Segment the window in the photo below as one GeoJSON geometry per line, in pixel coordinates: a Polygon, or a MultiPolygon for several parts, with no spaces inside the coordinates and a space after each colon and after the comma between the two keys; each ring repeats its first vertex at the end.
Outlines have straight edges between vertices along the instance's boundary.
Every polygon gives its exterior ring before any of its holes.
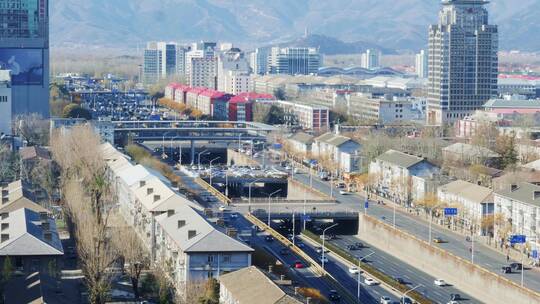
{"type": "Polygon", "coordinates": [[[231,261],[231,257],[233,257],[229,254],[225,254],[224,256],[223,254],[223,260],[222,258],[223,263],[230,263],[231,261]]]}
{"type": "Polygon", "coordinates": [[[213,263],[214,261],[214,255],[208,255],[208,261],[209,263],[213,263]]]}

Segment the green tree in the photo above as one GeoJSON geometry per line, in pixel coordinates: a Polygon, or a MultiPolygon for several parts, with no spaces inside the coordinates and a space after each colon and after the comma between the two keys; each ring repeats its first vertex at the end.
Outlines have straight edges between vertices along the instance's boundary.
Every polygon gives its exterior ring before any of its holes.
{"type": "Polygon", "coordinates": [[[74,103],[71,103],[64,107],[63,111],[62,112],[62,117],[65,118],[83,118],[88,120],[92,120],[92,116],[90,112],[79,105],[74,103]]]}
{"type": "Polygon", "coordinates": [[[518,161],[518,154],[516,148],[515,136],[507,135],[502,135],[497,138],[496,145],[497,151],[501,156],[501,165],[504,169],[509,168],[515,167],[518,161]]]}

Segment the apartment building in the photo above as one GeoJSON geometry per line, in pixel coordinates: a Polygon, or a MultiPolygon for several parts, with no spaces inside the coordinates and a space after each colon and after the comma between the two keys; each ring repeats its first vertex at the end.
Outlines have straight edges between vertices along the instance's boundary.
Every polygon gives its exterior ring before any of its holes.
{"type": "Polygon", "coordinates": [[[360,153],[361,149],[361,145],[357,142],[348,137],[341,135],[338,133],[329,132],[315,138],[312,147],[312,156],[319,157],[329,156],[337,164],[337,168],[340,172],[349,173],[357,172],[361,171],[361,158],[360,153]]]}
{"type": "Polygon", "coordinates": [[[217,89],[217,59],[214,57],[208,57],[204,58],[192,58],[190,64],[189,74],[187,76],[189,83],[190,87],[203,87],[213,89],[217,89]]]}
{"type": "Polygon", "coordinates": [[[507,188],[494,192],[494,210],[495,214],[501,214],[504,219],[503,223],[495,227],[495,237],[498,239],[509,236],[511,234],[516,234],[525,235],[528,243],[534,246],[538,236],[538,227],[540,227],[540,186],[525,182],[513,184],[507,188]],[[507,234],[503,235],[506,225],[510,226],[510,230],[507,234]]]}
{"type": "Polygon", "coordinates": [[[203,214],[203,208],[197,203],[191,201],[177,192],[167,179],[159,174],[141,165],[134,165],[121,153],[107,143],[101,146],[102,153],[107,163],[108,171],[108,176],[113,184],[119,205],[120,213],[128,224],[135,230],[151,255],[152,261],[167,264],[166,275],[172,282],[180,296],[186,295],[186,289],[190,282],[198,282],[204,279],[213,278],[219,278],[221,274],[234,271],[251,265],[251,256],[253,249],[241,242],[228,236],[207,220],[203,214]]]}
{"type": "Polygon", "coordinates": [[[250,90],[250,71],[249,63],[243,52],[240,49],[232,48],[219,54],[217,66],[218,66],[218,82],[217,89],[220,91],[236,95],[250,90]]]}
{"type": "Polygon", "coordinates": [[[413,179],[413,177],[429,177],[439,175],[440,169],[426,160],[425,158],[409,154],[394,150],[390,150],[378,156],[371,163],[369,167],[369,173],[372,178],[373,184],[373,191],[382,196],[393,200],[401,204],[410,205],[413,199],[412,190],[420,188],[425,190],[426,186],[416,185],[412,182],[421,182],[426,179],[413,179]]]}
{"type": "Polygon", "coordinates": [[[290,120],[288,123],[296,123],[304,129],[309,130],[323,131],[328,129],[330,125],[329,118],[329,108],[324,106],[310,105],[298,102],[290,101],[284,101],[280,100],[273,103],[284,110],[286,114],[286,118],[290,120]]]}

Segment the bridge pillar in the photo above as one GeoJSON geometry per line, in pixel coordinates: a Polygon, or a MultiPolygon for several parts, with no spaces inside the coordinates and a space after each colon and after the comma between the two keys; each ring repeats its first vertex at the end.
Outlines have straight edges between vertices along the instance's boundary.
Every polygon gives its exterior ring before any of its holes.
{"type": "Polygon", "coordinates": [[[193,140],[191,140],[191,164],[192,166],[195,162],[195,141],[193,140]]]}

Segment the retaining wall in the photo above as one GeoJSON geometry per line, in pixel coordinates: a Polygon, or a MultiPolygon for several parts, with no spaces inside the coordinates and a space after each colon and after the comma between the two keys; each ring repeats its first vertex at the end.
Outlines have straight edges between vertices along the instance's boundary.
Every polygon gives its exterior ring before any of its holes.
{"type": "Polygon", "coordinates": [[[518,284],[503,277],[473,264],[468,261],[432,245],[405,232],[395,229],[391,226],[372,217],[360,213],[358,237],[372,245],[391,254],[401,260],[436,277],[441,278],[466,293],[485,303],[498,303],[505,304],[509,303],[532,304],[540,303],[540,293],[522,287],[518,284]]]}

